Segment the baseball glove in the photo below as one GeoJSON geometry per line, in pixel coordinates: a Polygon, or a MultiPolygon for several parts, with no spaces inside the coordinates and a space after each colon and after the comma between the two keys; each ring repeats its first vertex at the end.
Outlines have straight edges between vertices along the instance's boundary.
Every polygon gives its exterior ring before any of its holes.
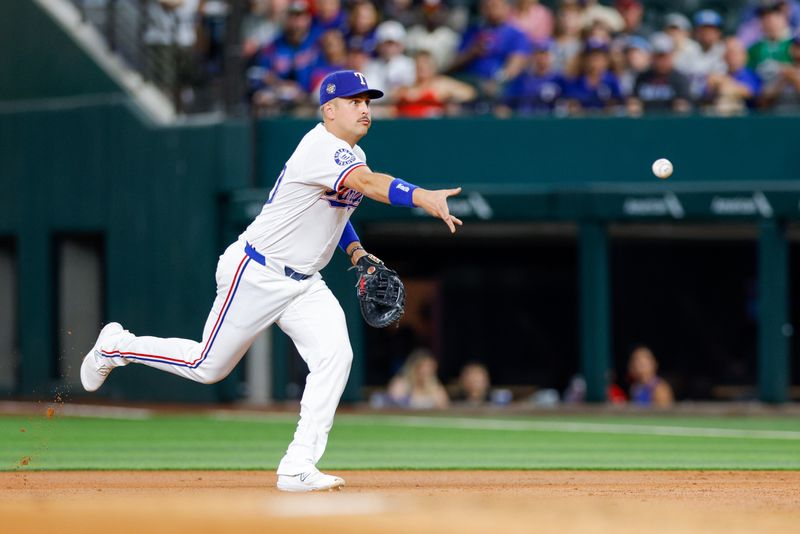
{"type": "Polygon", "coordinates": [[[402,281],[395,271],[386,267],[384,263],[372,254],[368,254],[359,259],[354,267],[358,272],[359,276],[356,287],[361,312],[366,323],[375,328],[382,328],[390,325],[400,320],[404,312],[405,300],[405,291],[402,281]]]}

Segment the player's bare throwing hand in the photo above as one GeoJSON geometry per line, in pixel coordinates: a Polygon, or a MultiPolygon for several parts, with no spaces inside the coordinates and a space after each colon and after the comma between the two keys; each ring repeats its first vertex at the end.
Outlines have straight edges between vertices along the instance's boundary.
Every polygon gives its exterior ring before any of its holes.
{"type": "Polygon", "coordinates": [[[365,251],[349,220],[364,196],[396,206],[419,207],[442,220],[453,233],[463,222],[449,213],[447,199],[462,189],[428,190],[391,176],[369,170],[364,152],[357,144],[371,127],[370,100],[384,96],[381,91],[370,89],[363,74],[351,70],[331,73],[321,84],[320,98],[323,121],[304,136],[278,177],[259,215],[220,258],[216,272],[217,295],[206,322],[201,341],[133,335],[118,323],[107,323],[81,366],[81,381],[87,391],[96,391],[114,368],[137,362],[202,383],[215,383],[229,374],[259,334],[275,322],[291,338],[310,369],[301,401],[300,419],[294,437],[278,467],[278,488],[289,492],[331,489],[345,485],[341,478],[322,473],[315,467],[324,453],[338,403],[348,378],[353,357],[343,311],[318,272],[329,263],[337,245],[349,255],[353,264],[379,260],[365,251]]]}

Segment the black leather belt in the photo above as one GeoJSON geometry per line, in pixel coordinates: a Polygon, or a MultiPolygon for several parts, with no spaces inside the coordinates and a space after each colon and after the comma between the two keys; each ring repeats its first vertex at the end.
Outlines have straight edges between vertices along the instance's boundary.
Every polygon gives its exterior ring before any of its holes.
{"type": "MultiPolygon", "coordinates": [[[[244,251],[251,259],[262,265],[266,266],[266,261],[265,256],[260,253],[250,244],[246,243],[244,251]]],[[[288,277],[294,280],[301,281],[307,279],[314,275],[309,275],[298,272],[287,266],[284,266],[284,274],[288,277]]]]}

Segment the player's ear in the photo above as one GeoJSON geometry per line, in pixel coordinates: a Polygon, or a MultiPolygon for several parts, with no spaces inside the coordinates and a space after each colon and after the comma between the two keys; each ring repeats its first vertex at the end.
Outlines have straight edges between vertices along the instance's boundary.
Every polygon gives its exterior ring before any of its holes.
{"type": "Polygon", "coordinates": [[[322,107],[322,113],[324,118],[328,120],[333,120],[335,113],[335,108],[334,101],[332,100],[325,103],[322,107]]]}

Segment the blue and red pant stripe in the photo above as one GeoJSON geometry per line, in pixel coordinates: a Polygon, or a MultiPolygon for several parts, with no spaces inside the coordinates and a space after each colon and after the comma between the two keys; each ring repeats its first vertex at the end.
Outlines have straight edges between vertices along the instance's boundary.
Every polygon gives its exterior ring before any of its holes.
{"type": "Polygon", "coordinates": [[[159,355],[132,352],[114,351],[115,352],[100,350],[101,354],[106,357],[121,357],[127,359],[150,361],[191,368],[196,368],[200,366],[207,357],[211,350],[232,304],[245,270],[251,259],[249,256],[245,255],[238,266],[225,301],[223,305],[219,316],[200,355],[195,360],[190,361],[159,355]]]}

